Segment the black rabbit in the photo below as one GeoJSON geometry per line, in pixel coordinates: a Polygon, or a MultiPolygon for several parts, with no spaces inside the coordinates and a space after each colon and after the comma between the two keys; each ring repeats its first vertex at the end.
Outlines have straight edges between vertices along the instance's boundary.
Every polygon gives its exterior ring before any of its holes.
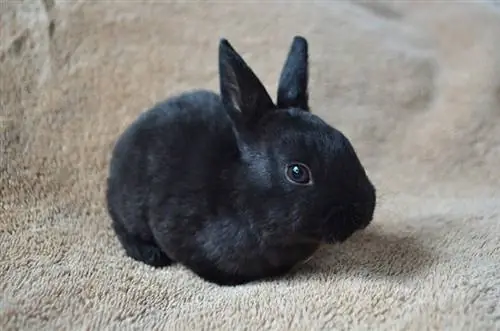
{"type": "Polygon", "coordinates": [[[112,153],[107,184],[106,199],[114,230],[128,256],[152,266],[159,267],[178,262],[205,280],[220,285],[236,285],[263,279],[283,276],[296,264],[310,257],[322,243],[342,242],[371,222],[376,204],[376,192],[348,139],[341,133],[310,111],[308,101],[308,45],[305,37],[295,36],[281,74],[275,105],[260,81],[226,39],[220,39],[219,50],[220,95],[210,91],[198,90],[180,94],[158,104],[141,115],[119,138],[112,153]]]}

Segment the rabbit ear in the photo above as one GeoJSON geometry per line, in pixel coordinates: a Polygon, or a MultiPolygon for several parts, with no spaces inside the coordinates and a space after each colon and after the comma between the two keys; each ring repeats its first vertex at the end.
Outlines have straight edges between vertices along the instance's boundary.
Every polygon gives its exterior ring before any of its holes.
{"type": "Polygon", "coordinates": [[[301,36],[295,36],[290,47],[287,58],[282,70],[278,86],[277,101],[277,106],[280,108],[287,108],[292,107],[299,108],[309,112],[308,97],[308,44],[306,39],[301,36]]]}
{"type": "Polygon", "coordinates": [[[271,98],[263,85],[251,69],[226,39],[222,38],[219,44],[219,64],[220,86],[220,91],[223,103],[227,106],[235,109],[241,112],[246,120],[251,123],[257,121],[268,111],[276,108],[271,98]]]}

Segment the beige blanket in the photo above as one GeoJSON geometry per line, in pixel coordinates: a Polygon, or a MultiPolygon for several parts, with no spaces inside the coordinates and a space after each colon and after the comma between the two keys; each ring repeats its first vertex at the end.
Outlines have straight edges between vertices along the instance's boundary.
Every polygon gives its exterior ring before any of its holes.
{"type": "Polygon", "coordinates": [[[101,330],[105,329],[222,330],[500,330],[500,8],[492,2],[468,1],[280,1],[187,1],[183,3],[127,1],[9,0],[0,4],[0,152],[0,330],[101,330]],[[380,193],[374,224],[341,246],[323,248],[314,258],[283,279],[224,289],[204,282],[179,265],[157,271],[126,257],[111,231],[103,197],[109,151],[118,135],[139,113],[162,98],[190,88],[218,88],[217,51],[219,37],[227,37],[261,77],[274,96],[279,71],[293,34],[305,35],[310,42],[311,70],[310,90],[313,110],[349,136],[380,193]]]}

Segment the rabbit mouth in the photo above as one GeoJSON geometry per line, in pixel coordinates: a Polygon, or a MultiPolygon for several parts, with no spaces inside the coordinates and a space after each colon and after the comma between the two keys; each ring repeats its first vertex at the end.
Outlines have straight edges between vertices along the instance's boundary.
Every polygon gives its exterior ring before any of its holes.
{"type": "Polygon", "coordinates": [[[365,205],[356,203],[344,206],[336,206],[332,207],[323,220],[323,225],[321,237],[324,243],[329,244],[341,243],[347,240],[356,232],[365,229],[370,223],[372,219],[372,211],[365,205]]]}

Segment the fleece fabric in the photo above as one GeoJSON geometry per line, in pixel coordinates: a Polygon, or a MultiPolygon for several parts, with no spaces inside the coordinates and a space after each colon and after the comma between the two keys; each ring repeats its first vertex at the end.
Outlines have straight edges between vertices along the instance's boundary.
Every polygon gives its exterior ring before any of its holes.
{"type": "Polygon", "coordinates": [[[161,1],[19,0],[0,3],[0,330],[464,330],[500,330],[500,7],[493,1],[161,1]],[[111,230],[103,199],[110,151],[118,135],[143,111],[161,99],[192,88],[218,89],[217,52],[219,38],[227,37],[275,96],[278,76],[293,36],[302,35],[309,40],[311,109],[350,138],[379,193],[374,223],[343,244],[323,248],[310,260],[282,279],[228,288],[206,283],[180,265],[157,270],[127,258],[111,230]]]}

